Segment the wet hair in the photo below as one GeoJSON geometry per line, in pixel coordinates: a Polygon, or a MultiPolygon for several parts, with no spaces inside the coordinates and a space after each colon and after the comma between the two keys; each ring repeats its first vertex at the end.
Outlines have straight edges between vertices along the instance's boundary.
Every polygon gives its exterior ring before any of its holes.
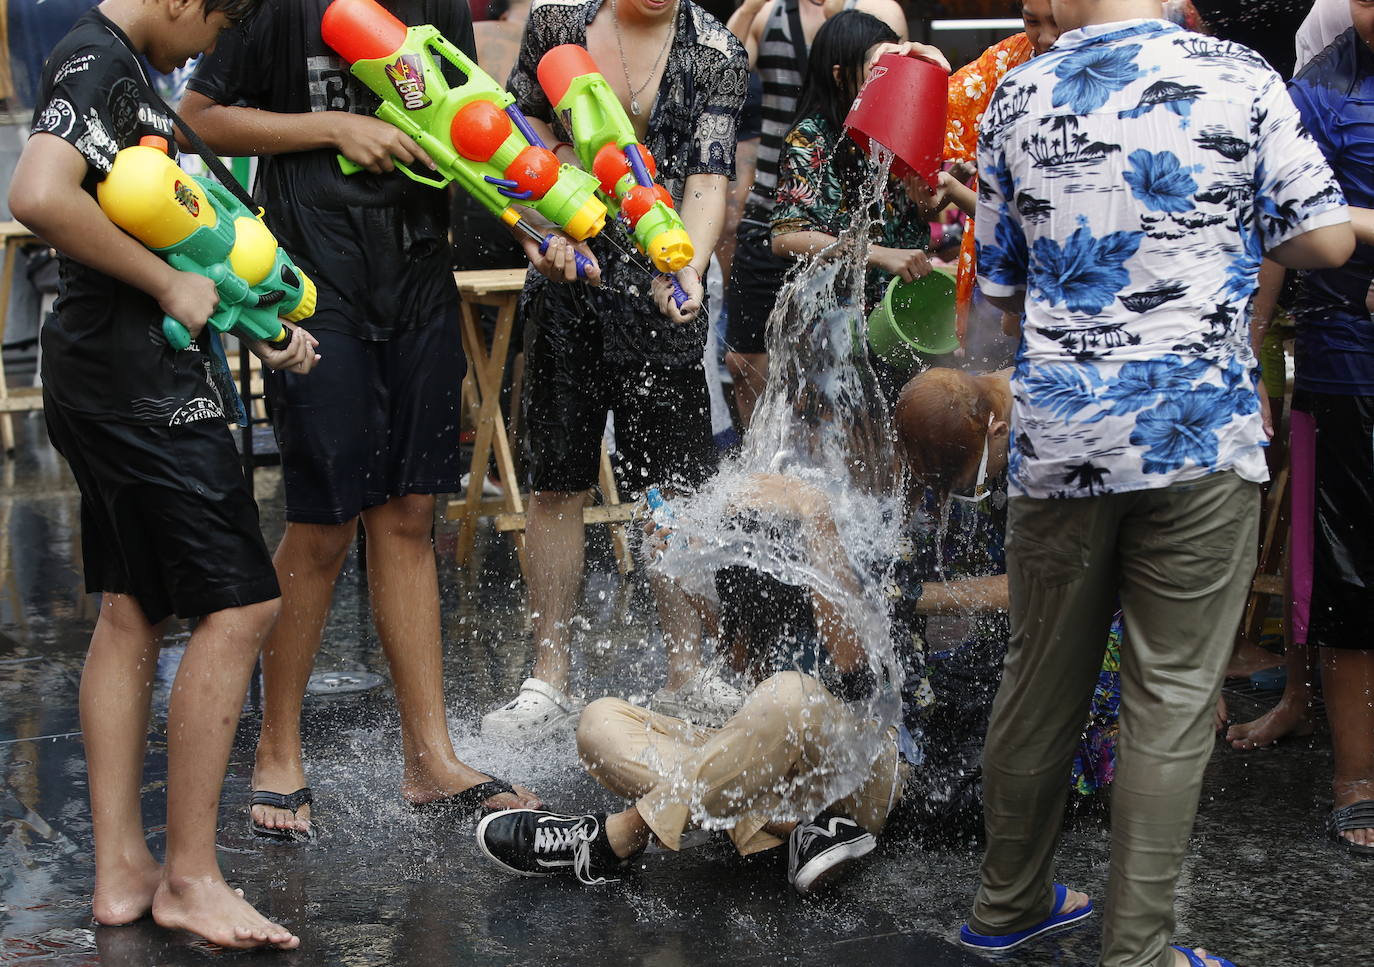
{"type": "MultiPolygon", "coordinates": [[[[823,23],[812,44],[799,102],[797,119],[820,115],[835,131],[842,131],[844,121],[863,81],[866,55],[875,44],[899,42],[896,33],[880,19],[858,10],[845,10],[823,23]],[[840,79],[835,79],[834,66],[840,67],[840,79]]],[[[850,184],[849,175],[857,172],[862,154],[849,138],[842,138],[835,152],[835,165],[842,184],[850,184]]]]}
{"type": "Polygon", "coordinates": [[[232,25],[239,26],[250,20],[262,4],[263,0],[203,0],[203,11],[206,16],[215,12],[223,12],[232,25]]]}
{"type": "Polygon", "coordinates": [[[994,401],[985,393],[978,377],[965,371],[947,368],[931,368],[913,378],[902,389],[893,414],[898,446],[913,476],[938,493],[947,493],[952,482],[969,464],[973,456],[980,452],[987,434],[990,417],[994,410],[994,401]]]}

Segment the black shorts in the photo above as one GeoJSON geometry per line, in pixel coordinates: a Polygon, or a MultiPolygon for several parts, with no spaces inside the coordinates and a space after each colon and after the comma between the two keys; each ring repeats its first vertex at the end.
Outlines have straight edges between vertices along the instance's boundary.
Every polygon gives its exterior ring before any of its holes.
{"type": "Polygon", "coordinates": [[[788,272],[795,264],[793,259],[772,255],[770,231],[762,226],[742,222],[737,233],[737,240],[726,297],[727,321],[725,344],[729,351],[747,354],[761,354],[766,352],[766,322],[773,309],[788,272]]]}
{"type": "Polygon", "coordinates": [[[344,523],[396,496],[458,492],[462,471],[459,447],[460,394],[465,365],[456,310],[425,326],[396,333],[386,340],[370,341],[331,331],[316,332],[321,360],[311,374],[268,373],[265,381],[269,410],[282,459],[287,521],[326,524],[344,523]]]}
{"type": "Polygon", "coordinates": [[[120,423],[67,410],[45,393],[44,410],[49,440],[69,464],[81,493],[82,555],[87,591],[127,594],[136,599],[149,623],[156,624],[172,614],[188,618],[276,599],[280,594],[273,565],[260,531],[257,505],[250,494],[230,431],[220,417],[168,427],[120,423]]]}
{"type": "Polygon", "coordinates": [[[528,463],[534,491],[577,492],[597,483],[601,441],[608,411],[613,413],[618,472],[625,497],[636,496],[651,486],[676,485],[695,489],[717,468],[717,454],[712,435],[707,385],[703,365],[676,367],[608,362],[603,354],[602,327],[615,323],[588,313],[588,304],[575,285],[549,285],[525,303],[527,340],[524,409],[528,463]]]}
{"type": "Polygon", "coordinates": [[[1294,513],[1306,512],[1298,500],[1298,486],[1307,486],[1312,496],[1311,519],[1294,521],[1294,541],[1301,542],[1308,533],[1311,544],[1310,614],[1306,641],[1326,648],[1367,649],[1369,628],[1374,625],[1374,544],[1369,535],[1374,529],[1374,397],[1337,395],[1298,390],[1293,399],[1295,432],[1306,413],[1315,429],[1309,466],[1300,466],[1299,447],[1294,446],[1294,513]]]}

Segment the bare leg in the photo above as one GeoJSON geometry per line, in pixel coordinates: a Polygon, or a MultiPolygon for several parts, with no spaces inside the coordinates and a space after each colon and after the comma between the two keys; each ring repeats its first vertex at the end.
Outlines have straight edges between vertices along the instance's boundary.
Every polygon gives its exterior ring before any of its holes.
{"type": "Polygon", "coordinates": [[[746,427],[751,423],[753,414],[766,383],[768,368],[768,357],[766,353],[749,354],[728,352],[725,361],[732,378],[735,403],[741,420],[746,427]]]}
{"type": "Polygon", "coordinates": [[[680,587],[657,572],[652,572],[650,578],[667,658],[668,670],[665,687],[670,690],[680,689],[703,664],[700,649],[702,634],[702,620],[680,587]]]}
{"type": "Polygon", "coordinates": [[[1279,703],[1272,709],[1252,722],[1232,726],[1225,737],[1237,751],[1248,751],[1269,745],[1288,735],[1303,736],[1310,735],[1314,729],[1311,705],[1313,696],[1313,687],[1317,673],[1317,650],[1303,641],[1293,641],[1295,635],[1305,635],[1305,629],[1299,629],[1294,620],[1293,570],[1290,563],[1285,565],[1289,589],[1285,597],[1285,626],[1289,639],[1285,654],[1286,676],[1284,691],[1279,703]]]}
{"type": "Polygon", "coordinates": [[[585,551],[585,526],[581,517],[586,493],[539,491],[532,495],[526,532],[530,607],[537,654],[532,676],[561,690],[566,690],[570,667],[569,623],[574,615],[577,594],[582,582],[585,551]]]}
{"type": "Polygon", "coordinates": [[[608,840],[614,853],[622,859],[635,855],[646,847],[651,837],[651,830],[635,807],[632,806],[622,812],[607,816],[605,828],[608,840]]]}
{"type": "MultiPolygon", "coordinates": [[[[1333,779],[1333,792],[1336,809],[1359,801],[1374,799],[1374,649],[1344,649],[1322,648],[1323,689],[1331,728],[1335,763],[1333,779]]],[[[1345,838],[1359,845],[1374,846],[1374,828],[1345,831],[1345,838]]]]}
{"type": "MultiPolygon", "coordinates": [[[[444,701],[438,582],[432,539],[435,498],[431,495],[414,494],[390,499],[386,504],[364,511],[363,518],[368,537],[368,581],[375,622],[391,671],[401,723],[404,760],[402,794],[411,802],[422,803],[449,796],[490,779],[457,759],[448,730],[444,701]]],[[[527,790],[516,787],[520,795],[503,794],[487,801],[498,808],[535,807],[541,803],[527,790]]]]}
{"type": "Polygon", "coordinates": [[[87,762],[96,865],[93,913],[97,922],[107,925],[125,924],[141,918],[151,910],[153,897],[161,877],[161,868],[147,847],[141,816],[141,779],[145,754],[151,694],[161,629],[150,626],[137,602],[127,595],[103,594],[99,616],[83,669],[80,690],[80,712],[87,762]]]}
{"type": "MultiPolygon", "coordinates": [[[[305,690],[316,659],[338,572],[356,532],[356,519],[342,524],[328,525],[289,522],[273,559],[283,595],[281,615],[263,648],[264,711],[253,776],[253,788],[288,794],[308,784],[303,769],[300,721],[305,690]]],[[[269,828],[309,831],[310,805],[304,805],[296,813],[264,806],[252,806],[253,820],[269,828]]]]}
{"type": "Polygon", "coordinates": [[[229,754],[252,667],[279,609],[276,600],[217,612],[202,618],[190,641],[174,682],[168,718],[168,812],[166,862],[153,903],[153,918],[163,927],[188,930],[215,944],[231,947],[274,946],[289,950],[299,946],[299,938],[265,918],[225,882],[217,862],[215,839],[219,801],[229,754]]]}

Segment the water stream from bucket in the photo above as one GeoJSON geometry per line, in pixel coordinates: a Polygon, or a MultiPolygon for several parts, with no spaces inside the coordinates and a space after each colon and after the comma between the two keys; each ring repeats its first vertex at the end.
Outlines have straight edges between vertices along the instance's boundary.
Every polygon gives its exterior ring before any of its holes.
{"type": "MultiPolygon", "coordinates": [[[[893,742],[888,731],[900,719],[902,671],[893,649],[885,587],[906,535],[902,495],[903,472],[895,455],[890,415],[867,356],[863,292],[870,233],[892,157],[876,157],[874,179],[862,188],[852,223],[832,246],[800,267],[782,290],[768,324],[769,375],[743,446],[697,493],[672,499],[674,535],[653,565],[696,596],[716,600],[715,576],[721,569],[742,566],[760,571],[786,584],[812,589],[832,605],[866,650],[869,667],[880,686],[865,702],[854,704],[856,726],[836,738],[817,780],[798,788],[775,789],[782,803],[771,810],[776,820],[804,820],[853,791],[868,775],[874,759],[893,742]],[[741,498],[756,475],[782,475],[823,495],[840,547],[818,547],[819,521],[800,519],[741,498]]],[[[815,670],[815,642],[795,641],[773,670],[815,670]]],[[[697,799],[692,819],[708,828],[729,824],[708,814],[697,799]]]]}

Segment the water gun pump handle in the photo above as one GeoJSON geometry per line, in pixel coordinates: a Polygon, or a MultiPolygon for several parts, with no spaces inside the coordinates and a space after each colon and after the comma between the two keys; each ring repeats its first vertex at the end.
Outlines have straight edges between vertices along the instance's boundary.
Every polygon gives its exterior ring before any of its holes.
{"type": "Polygon", "coordinates": [[[672,288],[672,296],[675,306],[680,310],[690,299],[690,297],[680,284],[675,275],[665,274],[665,277],[670,280],[672,288]]]}

